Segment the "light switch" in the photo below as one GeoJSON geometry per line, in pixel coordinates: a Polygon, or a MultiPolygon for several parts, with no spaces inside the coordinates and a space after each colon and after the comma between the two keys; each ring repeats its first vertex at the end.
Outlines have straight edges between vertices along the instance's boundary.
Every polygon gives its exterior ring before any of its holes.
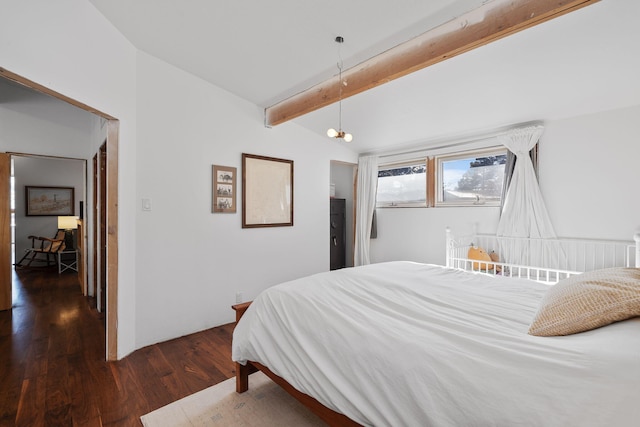
{"type": "Polygon", "coordinates": [[[151,198],[142,198],[142,210],[145,211],[151,211],[152,209],[152,202],[151,198]]]}

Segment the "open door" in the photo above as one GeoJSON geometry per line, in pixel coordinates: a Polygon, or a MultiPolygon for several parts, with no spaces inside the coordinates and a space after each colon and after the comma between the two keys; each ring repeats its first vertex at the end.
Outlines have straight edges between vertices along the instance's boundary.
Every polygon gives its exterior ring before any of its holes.
{"type": "Polygon", "coordinates": [[[12,281],[11,258],[11,225],[10,184],[11,164],[10,155],[5,153],[0,153],[0,310],[8,310],[12,308],[12,281]]]}

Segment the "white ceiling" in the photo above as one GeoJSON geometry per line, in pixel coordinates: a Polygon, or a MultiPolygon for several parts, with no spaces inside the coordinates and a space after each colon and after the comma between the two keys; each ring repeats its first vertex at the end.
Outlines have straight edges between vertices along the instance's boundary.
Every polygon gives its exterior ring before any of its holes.
{"type": "Polygon", "coordinates": [[[0,106],[4,109],[10,110],[19,115],[28,116],[36,120],[49,122],[51,126],[63,128],[67,128],[69,132],[77,131],[85,135],[91,131],[94,124],[93,120],[96,116],[89,112],[63,101],[35,90],[14,82],[5,78],[0,78],[0,106]]]}
{"type": "MultiPolygon", "coordinates": [[[[359,152],[371,152],[394,146],[416,145],[532,120],[550,120],[640,104],[640,27],[636,21],[640,14],[640,3],[636,0],[604,0],[595,4],[451,59],[343,101],[343,129],[355,135],[350,147],[359,152]]],[[[239,0],[233,1],[211,0],[90,0],[137,48],[204,79],[261,107],[266,107],[337,74],[338,47],[347,68],[477,7],[489,0],[326,0],[321,2],[309,0],[239,0]],[[335,35],[342,35],[346,41],[339,47],[334,41],[335,35]]],[[[293,121],[323,136],[327,128],[337,126],[338,106],[334,104],[293,121]]]]}

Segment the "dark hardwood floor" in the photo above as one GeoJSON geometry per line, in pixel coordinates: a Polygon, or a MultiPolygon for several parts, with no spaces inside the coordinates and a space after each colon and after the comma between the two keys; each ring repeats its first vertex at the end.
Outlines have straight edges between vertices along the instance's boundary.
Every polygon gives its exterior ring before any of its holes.
{"type": "Polygon", "coordinates": [[[234,365],[231,360],[231,342],[233,323],[141,349],[118,362],[104,362],[105,338],[101,315],[90,307],[91,301],[81,295],[77,277],[74,273],[58,275],[56,269],[21,269],[14,273],[14,310],[0,312],[0,426],[140,426],[140,416],[176,400],[220,382],[235,375],[234,365]]]}

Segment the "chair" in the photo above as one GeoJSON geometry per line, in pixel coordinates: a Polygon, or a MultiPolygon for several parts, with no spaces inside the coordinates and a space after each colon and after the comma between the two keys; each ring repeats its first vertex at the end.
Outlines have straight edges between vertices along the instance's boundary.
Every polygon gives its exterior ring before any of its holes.
{"type": "Polygon", "coordinates": [[[50,266],[58,264],[60,253],[64,251],[66,247],[65,242],[65,230],[58,230],[54,238],[53,239],[44,237],[32,236],[28,236],[32,243],[31,248],[27,249],[27,251],[16,265],[16,267],[30,267],[33,262],[41,263],[45,263],[45,266],[50,266]],[[23,263],[26,259],[28,261],[25,266],[23,263]]]}

